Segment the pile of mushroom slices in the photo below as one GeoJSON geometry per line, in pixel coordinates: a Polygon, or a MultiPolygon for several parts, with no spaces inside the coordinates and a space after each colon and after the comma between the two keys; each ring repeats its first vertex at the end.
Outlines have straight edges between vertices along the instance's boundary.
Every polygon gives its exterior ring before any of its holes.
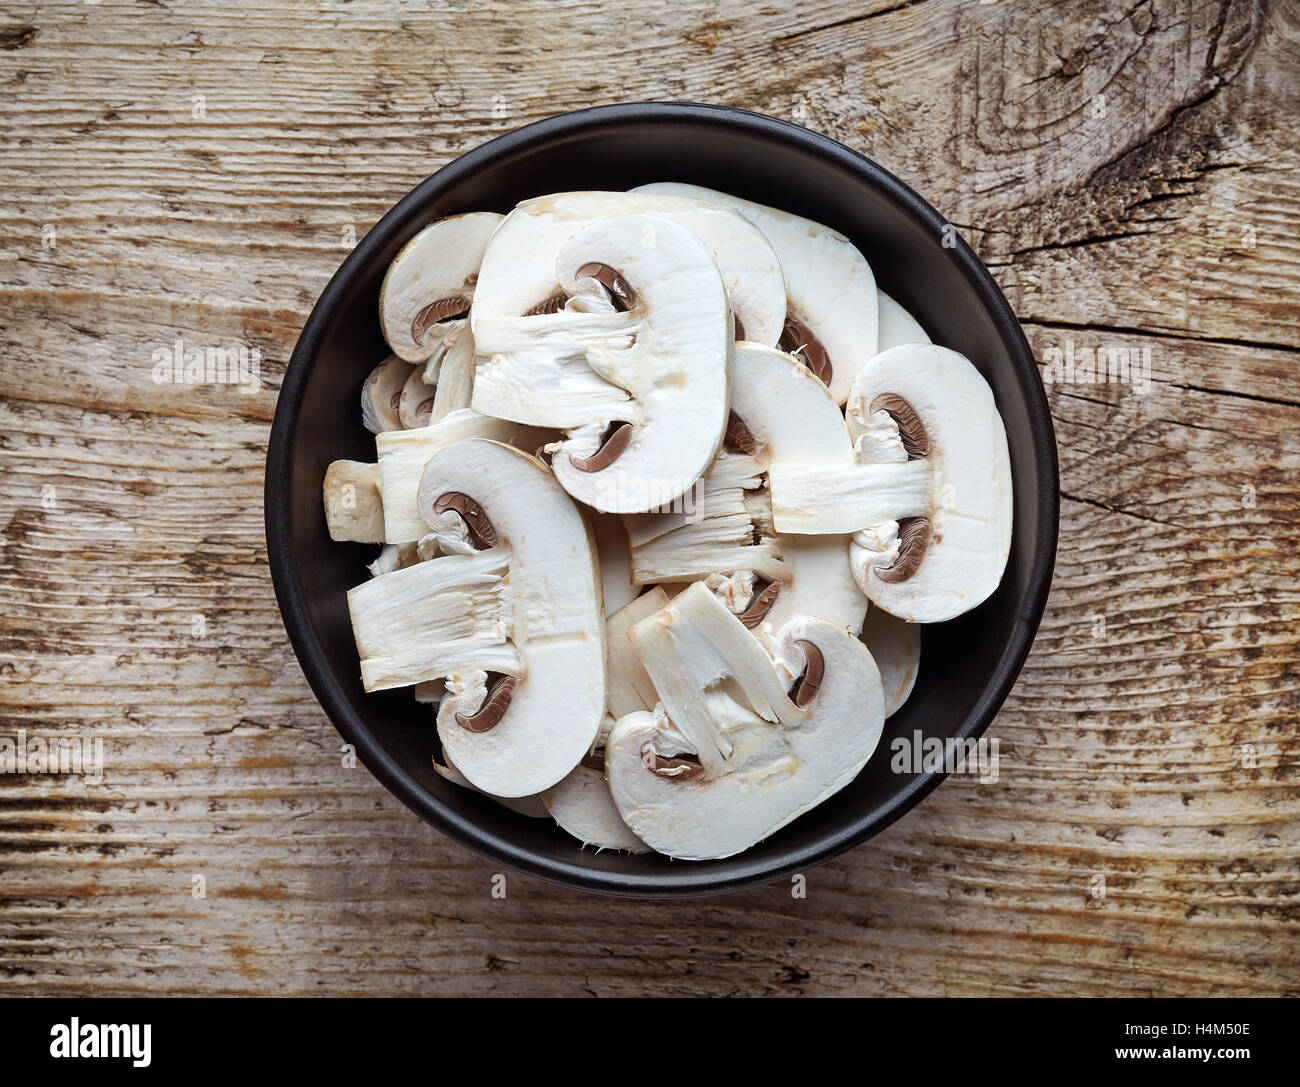
{"type": "Polygon", "coordinates": [[[1012,493],[1005,432],[988,385],[966,357],[931,342],[918,323],[877,287],[870,266],[846,237],[808,220],[695,186],[656,183],[631,192],[569,192],[525,201],[506,216],[473,212],[432,222],[395,257],[382,286],[379,317],[392,352],[362,386],[362,418],[377,442],[375,463],[333,462],[324,479],[325,516],[333,539],[383,544],[366,581],[347,594],[365,691],[406,687],[435,710],[443,777],[528,815],[548,816],[586,845],[696,860],[728,857],[749,848],[850,783],[874,752],[886,719],[908,699],[918,671],[921,624],[946,621],[981,604],[999,584],[1009,552],[1012,493]]]}

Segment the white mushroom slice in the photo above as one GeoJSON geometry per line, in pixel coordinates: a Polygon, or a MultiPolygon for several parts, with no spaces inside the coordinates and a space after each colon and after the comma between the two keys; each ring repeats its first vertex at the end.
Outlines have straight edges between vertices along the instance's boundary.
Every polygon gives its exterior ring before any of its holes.
{"type": "Polygon", "coordinates": [[[894,299],[883,291],[878,291],[878,353],[903,344],[914,343],[931,343],[931,339],[916,319],[894,299]]]}
{"type": "Polygon", "coordinates": [[[451,783],[478,793],[495,801],[510,810],[530,818],[547,818],[550,814],[539,796],[511,797],[497,796],[480,789],[471,782],[450,763],[443,765],[434,760],[433,765],[435,771],[441,777],[451,783]]]}
{"type": "Polygon", "coordinates": [[[326,521],[329,534],[332,540],[370,543],[383,542],[384,533],[383,504],[379,489],[378,465],[374,464],[345,460],[331,462],[326,471],[323,486],[323,495],[326,521]]]}
{"type": "Polygon", "coordinates": [[[848,632],[822,620],[798,616],[780,631],[779,645],[805,664],[788,697],[779,670],[757,641],[701,584],[695,584],[656,614],[632,627],[631,640],[664,701],[655,713],[640,711],[620,718],[607,742],[607,775],[617,809],[634,833],[654,849],[678,859],[699,860],[726,858],[754,845],[840,790],[858,774],[878,744],[884,721],[884,698],[878,672],[865,646],[848,632]]]}
{"type": "Polygon", "coordinates": [[[878,351],[878,302],[874,275],[862,254],[846,237],[814,221],[710,189],[679,183],[654,183],[631,191],[690,197],[719,204],[741,213],[762,231],[779,258],[787,293],[787,310],[784,330],[778,346],[801,355],[812,371],[829,386],[838,403],[844,404],[858,369],[878,351]]]}
{"type": "Polygon", "coordinates": [[[890,717],[900,708],[911,694],[918,674],[920,659],[921,626],[901,620],[878,607],[869,611],[859,636],[870,652],[879,670],[885,697],[885,716],[890,717]]]}
{"type": "MultiPolygon", "coordinates": [[[[431,528],[448,518],[461,518],[485,550],[470,556],[442,556],[413,569],[499,556],[509,558],[506,574],[474,589],[471,601],[459,600],[461,622],[452,630],[435,631],[425,651],[439,656],[438,667],[420,679],[446,676],[448,692],[437,713],[438,732],[446,757],[478,788],[502,797],[539,793],[562,779],[592,747],[603,716],[605,699],[605,630],[593,543],[582,515],[541,461],[508,446],[484,439],[467,439],[438,451],[425,468],[419,488],[419,508],[431,528]],[[481,614],[490,610],[498,645],[486,646],[475,660],[457,651],[465,630],[478,630],[481,614]],[[518,656],[514,662],[504,659],[503,648],[518,656]]],[[[440,608],[442,599],[418,605],[423,615],[440,608]]]]}
{"type": "Polygon", "coordinates": [[[627,537],[621,522],[617,517],[593,513],[591,517],[592,534],[596,544],[601,576],[603,608],[607,615],[612,615],[637,598],[640,588],[632,582],[630,572],[630,560],[627,537]]]}
{"type": "Polygon", "coordinates": [[[379,294],[380,321],[385,338],[395,354],[411,362],[422,362],[429,358],[450,328],[469,311],[483,254],[490,236],[503,219],[496,213],[469,213],[438,220],[421,230],[398,254],[387,271],[379,294]]]}
{"type": "Polygon", "coordinates": [[[374,434],[400,430],[403,426],[400,415],[400,400],[402,389],[415,371],[410,364],[394,355],[384,360],[372,371],[363,384],[361,398],[363,426],[374,434]]]}
{"type": "MultiPolygon", "coordinates": [[[[475,303],[483,318],[509,317],[561,309],[568,299],[556,276],[555,258],[563,245],[582,227],[595,219],[628,214],[653,215],[681,226],[701,241],[716,262],[735,315],[735,336],[774,346],[783,333],[787,293],[777,255],[760,230],[742,216],[716,204],[684,197],[620,192],[582,191],[556,194],[523,201],[506,218],[491,241],[483,263],[475,303]]],[[[643,237],[647,247],[658,242],[652,231],[643,237]]]]}
{"type": "Polygon", "coordinates": [[[985,600],[999,585],[1011,545],[1012,489],[1006,435],[989,386],[967,358],[944,347],[912,344],[895,347],[874,357],[857,377],[849,409],[893,429],[908,459],[868,462],[845,468],[813,469],[804,465],[776,464],[769,471],[774,524],[781,533],[857,532],[849,551],[856,581],[874,604],[909,622],[940,622],[970,610],[985,600]]]}
{"type": "Polygon", "coordinates": [[[466,321],[465,327],[454,334],[447,344],[436,378],[434,400],[428,422],[437,422],[453,412],[471,408],[475,349],[473,336],[466,321]]]}
{"type": "Polygon", "coordinates": [[[468,438],[479,437],[515,444],[529,450],[535,449],[546,440],[546,433],[464,409],[449,414],[436,423],[413,430],[387,432],[376,437],[381,493],[384,497],[384,542],[400,544],[416,541],[429,531],[418,507],[417,494],[420,479],[426,465],[436,452],[455,442],[468,438]]]}
{"type": "Polygon", "coordinates": [[[426,382],[425,372],[417,367],[406,381],[399,396],[399,416],[403,429],[417,429],[428,425],[434,403],[435,391],[434,386],[426,382]]]}
{"type": "MultiPolygon", "coordinates": [[[[560,248],[556,266],[560,285],[570,297],[605,289],[615,303],[603,312],[584,312],[572,305],[557,312],[520,317],[484,317],[497,306],[484,281],[471,319],[478,358],[472,407],[488,415],[567,430],[568,437],[549,448],[556,477],[572,496],[600,511],[622,513],[654,509],[681,496],[706,471],[721,440],[728,410],[732,328],[725,290],[710,252],[684,228],[655,216],[628,215],[599,219],[583,227],[560,248]]],[[[495,237],[485,260],[485,268],[515,255],[498,250],[495,237]]]]}
{"type": "Polygon", "coordinates": [[[616,719],[634,711],[650,709],[658,701],[654,687],[630,644],[628,632],[632,625],[653,614],[668,603],[668,595],[657,586],[608,616],[606,623],[608,658],[605,717],[593,751],[559,783],[543,794],[543,800],[558,825],[585,844],[634,852],[644,852],[647,848],[624,823],[611,797],[605,777],[605,742],[616,719]]]}
{"type": "MultiPolygon", "coordinates": [[[[930,338],[917,321],[889,295],[880,290],[878,294],[879,312],[879,335],[878,352],[883,352],[894,347],[911,343],[931,343],[930,338]]],[[[846,422],[849,434],[856,447],[863,449],[863,459],[876,460],[907,459],[901,445],[897,446],[897,456],[892,448],[876,448],[874,443],[881,440],[889,444],[897,439],[896,429],[885,429],[876,435],[871,417],[863,418],[853,409],[861,407],[855,401],[846,406],[846,422]],[[864,434],[872,434],[863,442],[864,434]]]]}
{"type": "MultiPolygon", "coordinates": [[[[855,632],[860,628],[868,603],[854,580],[849,561],[850,535],[779,535],[772,528],[770,503],[763,487],[765,470],[775,461],[803,464],[811,471],[827,466],[853,466],[854,455],[840,410],[829,390],[788,353],[744,342],[734,351],[732,405],[724,448],[694,492],[694,507],[675,512],[626,517],[632,549],[633,579],[646,583],[679,578],[702,579],[714,575],[738,575],[751,583],[754,592],[735,610],[749,628],[767,621],[777,628],[797,614],[818,616],[855,632]]],[[[727,579],[724,590],[735,597],[739,582],[727,579]]]]}

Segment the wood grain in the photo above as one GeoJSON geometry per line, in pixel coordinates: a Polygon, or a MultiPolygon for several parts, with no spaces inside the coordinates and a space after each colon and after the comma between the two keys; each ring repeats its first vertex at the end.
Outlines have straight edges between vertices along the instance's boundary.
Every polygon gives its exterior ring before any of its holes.
{"type": "Polygon", "coordinates": [[[44,4],[0,16],[0,385],[5,487],[0,502],[4,708],[0,731],[102,737],[106,781],[0,774],[0,993],[746,994],[1300,994],[1300,689],[1298,272],[1300,225],[1300,11],[1285,2],[1159,0],[1031,5],[950,0],[771,3],[695,0],[620,8],[574,0],[431,4],[44,4]],[[504,900],[491,897],[493,868],[424,827],[362,769],[349,769],[289,650],[272,597],[261,525],[262,464],[281,371],[312,302],[353,242],[420,178],[490,136],[565,108],[650,98],[719,101],[798,120],[874,157],[929,197],[978,248],[1022,317],[1035,351],[1150,350],[1150,384],[1050,385],[1065,492],[1056,582],[1038,642],[994,730],[1004,753],[996,785],[955,777],[885,834],[810,874],[805,900],[780,885],[703,902],[663,904],[598,900],[510,875],[504,900]],[[261,390],[154,384],[153,355],[180,336],[190,345],[258,348],[261,390]]]}

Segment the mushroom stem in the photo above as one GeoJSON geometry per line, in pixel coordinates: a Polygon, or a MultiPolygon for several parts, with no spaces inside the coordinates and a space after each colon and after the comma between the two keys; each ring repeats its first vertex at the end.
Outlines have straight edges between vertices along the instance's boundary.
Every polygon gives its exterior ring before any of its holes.
{"type": "Polygon", "coordinates": [[[506,639],[507,604],[504,592],[509,568],[509,554],[501,548],[463,555],[442,556],[379,576],[349,591],[348,605],[361,662],[362,683],[367,692],[406,686],[475,669],[511,674],[520,671],[518,652],[506,639]]]}
{"type": "Polygon", "coordinates": [[[931,508],[932,469],[929,460],[919,459],[898,463],[876,463],[836,466],[797,464],[774,464],[768,469],[774,524],[778,532],[811,534],[850,533],[888,521],[925,516],[931,508]]]}

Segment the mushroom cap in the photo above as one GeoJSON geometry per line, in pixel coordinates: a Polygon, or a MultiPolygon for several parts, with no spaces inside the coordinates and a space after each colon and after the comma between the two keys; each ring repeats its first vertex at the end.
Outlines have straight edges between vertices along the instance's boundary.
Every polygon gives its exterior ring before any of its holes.
{"type": "Polygon", "coordinates": [[[829,386],[838,403],[844,404],[857,371],[878,349],[878,296],[873,272],[860,251],[843,235],[814,221],[704,187],[679,183],[663,182],[640,186],[632,192],[682,196],[716,203],[741,213],[762,231],[779,258],[787,293],[787,320],[799,321],[823,344],[832,369],[829,386]]]}
{"type": "MultiPolygon", "coordinates": [[[[492,305],[476,306],[471,322],[480,353],[472,403],[477,410],[539,425],[566,427],[571,435],[553,451],[552,470],[569,494],[599,511],[617,513],[643,512],[679,498],[707,469],[720,444],[728,412],[732,328],[725,290],[710,252],[685,228],[653,215],[621,215],[590,221],[561,246],[556,261],[557,280],[568,296],[593,291],[592,267],[614,270],[634,296],[627,311],[596,313],[569,310],[534,316],[491,318],[492,305]],[[601,460],[597,455],[616,433],[620,441],[617,456],[601,460]]],[[[479,297],[492,298],[482,282],[479,297]]]]}
{"type": "Polygon", "coordinates": [[[751,847],[839,791],[858,774],[874,750],[882,734],[885,704],[879,673],[867,649],[856,637],[827,621],[799,616],[780,630],[778,642],[800,656],[808,644],[820,655],[824,670],[820,686],[800,721],[779,712],[775,722],[731,698],[714,698],[709,705],[729,707],[717,714],[732,748],[720,772],[675,779],[654,771],[655,755],[666,757],[682,753],[682,744],[662,715],[641,711],[620,718],[607,741],[606,770],[614,802],[630,829],[653,849],[682,860],[724,859],[751,847]]]}
{"type": "Polygon", "coordinates": [[[919,669],[922,627],[918,624],[910,623],[891,615],[880,608],[873,608],[868,613],[862,627],[860,637],[871,653],[880,673],[886,701],[885,717],[890,717],[904,704],[914,688],[919,669]]]}
{"type": "Polygon", "coordinates": [[[371,371],[362,386],[361,397],[363,425],[372,433],[377,434],[404,429],[400,414],[400,396],[407,381],[416,371],[412,365],[395,355],[390,355],[371,371]]]}
{"type": "Polygon", "coordinates": [[[453,493],[470,496],[495,529],[496,545],[510,556],[503,592],[507,636],[519,655],[517,682],[505,713],[488,731],[474,732],[456,721],[458,714],[473,716],[480,708],[452,695],[444,700],[438,714],[438,731],[446,755],[475,786],[497,796],[514,797],[542,792],[563,778],[592,747],[605,709],[605,625],[601,615],[599,577],[593,542],[581,513],[541,461],[502,443],[472,437],[441,449],[428,462],[421,479],[418,499],[420,511],[432,511],[439,497],[453,493]]]}
{"type": "Polygon", "coordinates": [[[423,229],[401,249],[387,271],[380,290],[379,311],[383,333],[394,353],[410,362],[421,362],[430,357],[442,338],[437,322],[468,310],[487,241],[504,217],[496,213],[474,212],[437,220],[423,229]],[[463,299],[464,309],[441,315],[428,309],[432,304],[450,299],[463,299]]]}
{"type": "Polygon", "coordinates": [[[917,414],[928,435],[930,475],[928,511],[929,542],[914,573],[901,580],[883,580],[879,563],[861,563],[854,569],[864,593],[881,608],[910,622],[940,622],[969,611],[984,601],[999,585],[1009,554],[1012,519],[1012,486],[1006,434],[989,385],[971,362],[958,352],[930,344],[903,344],[873,358],[856,378],[849,408],[865,418],[878,398],[890,393],[905,400],[917,414]]]}
{"type": "MultiPolygon", "coordinates": [[[[783,351],[743,342],[736,347],[733,361],[732,414],[744,422],[757,445],[755,458],[762,467],[779,461],[818,465],[853,465],[854,453],[840,410],[831,392],[797,359],[783,351]]],[[[867,610],[867,600],[854,581],[849,561],[850,534],[805,535],[781,534],[778,545],[790,573],[766,619],[777,628],[798,614],[820,617],[853,631],[859,630],[867,610]]]]}
{"type": "Polygon", "coordinates": [[[584,225],[596,219],[625,214],[651,214],[677,224],[696,236],[715,259],[737,321],[748,339],[775,345],[783,331],[787,294],[777,255],[760,230],[740,215],[715,203],[677,196],[597,191],[578,191],[550,195],[523,201],[510,213],[490,241],[482,265],[475,302],[485,317],[518,316],[554,297],[559,288],[555,261],[561,247],[584,225]]]}

